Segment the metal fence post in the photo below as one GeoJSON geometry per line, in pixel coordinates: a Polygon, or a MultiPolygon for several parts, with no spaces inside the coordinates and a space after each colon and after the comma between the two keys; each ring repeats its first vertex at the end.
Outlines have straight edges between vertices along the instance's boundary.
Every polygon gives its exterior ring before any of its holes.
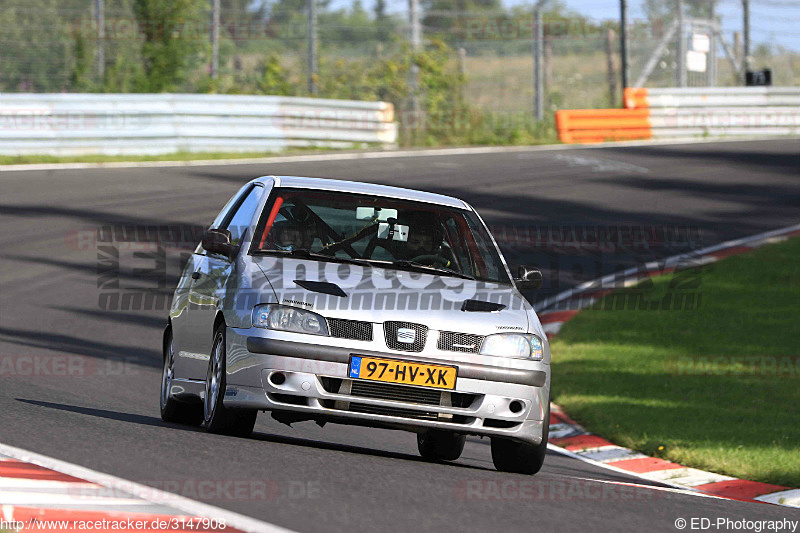
{"type": "Polygon", "coordinates": [[[627,4],[626,0],[620,0],[620,33],[621,55],[622,87],[623,91],[628,87],[629,71],[628,62],[627,39],[627,4]]]}
{"type": "Polygon", "coordinates": [[[104,57],[104,41],[105,37],[104,18],[104,0],[95,0],[95,19],[97,26],[97,72],[99,80],[102,81],[104,77],[105,58],[104,57]]]}
{"type": "Polygon", "coordinates": [[[747,71],[749,71],[751,67],[750,54],[750,27],[749,0],[742,0],[743,10],[743,55],[742,66],[743,64],[742,81],[744,85],[747,71]]]}
{"type": "Polygon", "coordinates": [[[677,70],[677,81],[679,87],[687,87],[686,54],[686,45],[684,15],[684,7],[683,0],[677,0],[677,19],[678,23],[677,32],[677,60],[676,64],[677,70]]]}
{"type": "Polygon", "coordinates": [[[316,0],[307,0],[308,20],[308,55],[307,76],[308,90],[311,95],[318,95],[318,38],[317,9],[316,0]]]}
{"type": "Polygon", "coordinates": [[[547,0],[539,0],[534,7],[534,34],[533,45],[534,67],[534,119],[537,121],[542,121],[544,117],[544,93],[542,69],[543,41],[542,16],[541,10],[547,0]]]}
{"type": "Polygon", "coordinates": [[[212,47],[211,70],[211,78],[217,80],[219,68],[219,36],[220,14],[220,0],[212,0],[212,16],[211,41],[212,47]]]}
{"type": "MultiPolygon", "coordinates": [[[[410,67],[410,80],[411,104],[413,116],[413,122],[414,128],[423,128],[419,90],[419,69],[415,56],[410,67]]],[[[419,7],[418,0],[409,0],[410,41],[413,54],[415,55],[421,50],[422,46],[421,30],[419,14],[419,7]]]]}
{"type": "Polygon", "coordinates": [[[606,36],[607,71],[609,90],[609,103],[611,107],[615,107],[618,103],[616,93],[616,73],[613,48],[614,32],[611,28],[608,28],[606,36]]]}

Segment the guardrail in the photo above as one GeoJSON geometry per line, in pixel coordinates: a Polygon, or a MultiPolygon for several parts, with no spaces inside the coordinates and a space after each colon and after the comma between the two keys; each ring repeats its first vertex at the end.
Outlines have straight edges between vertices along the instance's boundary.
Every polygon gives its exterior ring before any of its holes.
{"type": "Polygon", "coordinates": [[[392,147],[397,143],[397,127],[391,103],[268,96],[169,94],[0,94],[0,155],[38,154],[57,155],[106,154],[166,154],[180,151],[199,152],[275,152],[291,147],[315,147],[348,148],[365,144],[392,147]]]}
{"type": "Polygon", "coordinates": [[[565,110],[556,112],[556,123],[561,141],[567,143],[578,143],[601,142],[609,140],[626,140],[651,138],[652,132],[649,119],[649,111],[645,109],[584,109],[582,110],[565,110]]]}
{"type": "Polygon", "coordinates": [[[734,88],[679,88],[657,89],[633,88],[626,89],[624,97],[626,109],[577,110],[564,110],[556,112],[556,121],[560,139],[566,143],[600,142],[610,140],[708,137],[745,135],[754,136],[776,136],[800,134],[800,87],[738,87],[734,88]]]}

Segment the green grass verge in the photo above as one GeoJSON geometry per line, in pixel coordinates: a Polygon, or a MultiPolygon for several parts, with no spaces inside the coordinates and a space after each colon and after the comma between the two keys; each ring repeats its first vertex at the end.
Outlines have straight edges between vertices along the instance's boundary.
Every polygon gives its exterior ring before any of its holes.
{"type": "MultiPolygon", "coordinates": [[[[215,160],[222,159],[244,159],[285,156],[290,155],[303,155],[343,150],[339,149],[326,149],[316,147],[312,148],[295,148],[278,152],[178,152],[169,154],[153,155],[93,155],[71,156],[31,155],[7,156],[0,156],[0,165],[61,163],[95,163],[118,162],[169,161],[215,160]]],[[[362,149],[377,148],[370,145],[364,145],[362,149]]]]}
{"type": "Polygon", "coordinates": [[[553,360],[553,400],[590,431],[623,446],[689,466],[752,480],[800,488],[800,237],[717,262],[704,269],[644,282],[626,294],[640,293],[647,301],[662,302],[679,292],[700,294],[701,301],[694,309],[606,309],[622,292],[613,294],[567,323],[552,344],[553,360]],[[725,356],[725,361],[714,361],[714,356],[725,356]]]}

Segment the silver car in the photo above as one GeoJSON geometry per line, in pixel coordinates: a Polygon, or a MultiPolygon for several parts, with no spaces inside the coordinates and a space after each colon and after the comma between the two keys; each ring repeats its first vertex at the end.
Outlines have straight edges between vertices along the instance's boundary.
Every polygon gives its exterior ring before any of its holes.
{"type": "Polygon", "coordinates": [[[164,357],[160,411],[164,421],[200,425],[213,432],[244,437],[252,433],[258,411],[269,411],[275,420],[287,424],[303,421],[330,422],[415,431],[421,456],[431,461],[454,460],[461,455],[467,435],[490,436],[493,461],[498,470],[531,474],[539,472],[545,456],[549,422],[550,348],[537,315],[519,291],[537,289],[541,283],[541,271],[520,266],[515,280],[485,223],[471,206],[457,198],[393,187],[326,179],[269,176],[256,179],[243,186],[217,216],[188,262],[174,294],[163,339],[164,357]]]}

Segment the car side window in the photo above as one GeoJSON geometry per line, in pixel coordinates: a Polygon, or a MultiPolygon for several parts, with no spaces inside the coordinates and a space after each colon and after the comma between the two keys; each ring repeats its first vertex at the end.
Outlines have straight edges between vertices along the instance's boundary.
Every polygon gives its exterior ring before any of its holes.
{"type": "Polygon", "coordinates": [[[235,246],[240,245],[248,230],[253,219],[254,215],[264,191],[263,187],[255,185],[243,197],[233,213],[229,215],[224,223],[219,229],[228,229],[231,233],[231,243],[235,246]]]}
{"type": "Polygon", "coordinates": [[[251,184],[247,184],[240,188],[229,200],[215,218],[209,227],[212,228],[221,228],[223,223],[228,220],[234,210],[239,203],[240,199],[254,186],[251,184]]]}

